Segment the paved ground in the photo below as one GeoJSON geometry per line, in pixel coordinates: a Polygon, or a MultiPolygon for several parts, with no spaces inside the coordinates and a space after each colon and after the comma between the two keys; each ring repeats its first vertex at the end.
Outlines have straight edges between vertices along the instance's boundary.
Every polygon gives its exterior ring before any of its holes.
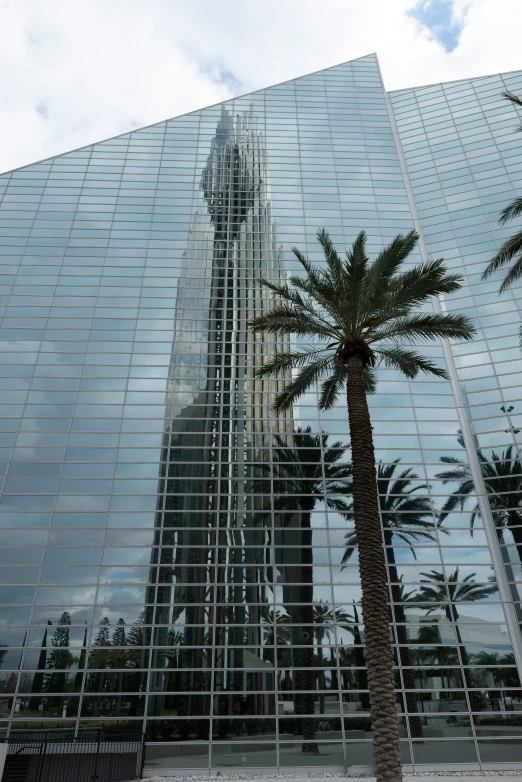
{"type": "MultiPolygon", "coordinates": [[[[242,780],[256,782],[262,782],[266,780],[278,780],[291,779],[295,782],[324,782],[329,779],[338,782],[361,782],[361,778],[366,782],[375,782],[375,777],[354,777],[342,776],[332,773],[332,774],[315,777],[310,776],[284,775],[278,775],[268,774],[264,776],[259,775],[250,777],[246,775],[224,775],[208,777],[187,776],[183,777],[146,777],[151,782],[181,782],[181,780],[217,780],[242,780]]],[[[453,778],[459,782],[480,782],[480,780],[490,779],[501,776],[508,776],[511,782],[522,782],[522,771],[492,771],[483,773],[477,772],[468,773],[464,772],[448,772],[431,775],[411,774],[405,774],[405,780],[413,782],[440,782],[445,778],[453,778]]]]}

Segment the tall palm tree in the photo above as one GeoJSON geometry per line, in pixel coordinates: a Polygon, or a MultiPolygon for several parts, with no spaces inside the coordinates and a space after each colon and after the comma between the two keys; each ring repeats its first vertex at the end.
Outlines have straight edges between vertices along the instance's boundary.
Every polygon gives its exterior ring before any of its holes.
{"type": "Polygon", "coordinates": [[[352,453],[354,512],[360,567],[377,782],[402,780],[392,651],[389,633],[387,598],[387,576],[380,523],[373,438],[366,393],[375,387],[374,367],[379,362],[412,378],[421,372],[447,378],[445,371],[411,347],[414,343],[437,340],[442,337],[470,340],[475,332],[470,320],[461,314],[427,312],[431,297],[456,291],[461,287],[462,279],[459,275],[448,274],[441,259],[403,270],[402,265],[416,247],[418,237],[415,232],[399,235],[370,263],[365,249],[366,237],[362,231],[342,261],[327,233],[323,229],[317,234],[327,263],[322,267],[314,266],[295,248],[294,252],[307,276],[291,275],[288,284],[277,284],[265,279],[260,281],[281,299],[271,310],[250,321],[251,330],[285,337],[291,335],[308,338],[314,343],[301,349],[282,350],[273,355],[257,373],[259,377],[277,376],[296,368],[297,374],[275,398],[274,411],[287,410],[320,380],[319,408],[332,408],[342,391],[346,391],[352,453]]]}
{"type": "MultiPolygon", "coordinates": [[[[489,460],[480,449],[477,451],[490,505],[495,512],[497,533],[500,537],[502,528],[509,530],[513,538],[519,558],[522,562],[522,464],[513,446],[509,446],[506,450],[498,454],[493,450],[489,460]]],[[[469,464],[456,457],[444,456],[439,460],[452,468],[436,475],[444,483],[457,482],[458,486],[448,498],[441,509],[440,519],[442,522],[449,513],[457,508],[463,511],[466,499],[476,491],[469,464]]],[[[478,502],[470,511],[470,526],[472,532],[479,510],[478,502]]],[[[458,441],[464,447],[463,437],[459,434],[458,441]]]]}
{"type": "MultiPolygon", "coordinates": [[[[414,483],[419,477],[409,468],[395,474],[401,459],[397,459],[392,464],[384,465],[380,462],[377,467],[377,482],[379,497],[379,503],[389,575],[391,596],[396,625],[395,626],[406,696],[407,709],[410,716],[410,729],[413,737],[421,738],[423,734],[421,719],[415,716],[418,712],[417,699],[414,692],[415,681],[406,627],[402,585],[398,575],[393,545],[395,537],[408,545],[414,557],[416,558],[414,543],[421,539],[436,541],[435,529],[439,526],[432,519],[432,510],[429,497],[426,493],[429,488],[427,484],[414,483]]],[[[357,541],[355,532],[350,532],[345,535],[346,550],[342,560],[343,564],[348,561],[354,552],[357,541]]]]}
{"type": "Polygon", "coordinates": [[[318,681],[320,714],[325,714],[325,677],[323,665],[324,661],[322,645],[325,639],[330,639],[333,633],[335,625],[344,626],[351,629],[355,618],[340,607],[333,608],[330,603],[318,599],[313,605],[314,634],[317,647],[318,672],[317,677],[318,681]]]}
{"type": "MultiPolygon", "coordinates": [[[[296,428],[287,440],[282,435],[275,434],[275,446],[272,450],[272,465],[259,465],[266,472],[272,469],[272,486],[267,478],[254,481],[254,491],[273,494],[275,511],[282,514],[281,518],[286,519],[291,516],[284,511],[298,512],[299,518],[299,543],[293,557],[299,562],[297,567],[287,566],[285,578],[286,583],[299,582],[299,594],[295,596],[300,604],[297,612],[291,609],[292,621],[297,621],[298,637],[294,638],[296,662],[300,672],[296,679],[296,690],[304,693],[296,699],[296,711],[305,715],[315,713],[315,683],[313,642],[314,638],[313,594],[313,535],[311,523],[311,515],[318,501],[326,497],[326,504],[333,510],[343,512],[350,506],[345,497],[352,495],[351,466],[341,461],[348,447],[339,441],[329,444],[329,435],[325,433],[313,434],[310,426],[296,428]]],[[[304,719],[303,724],[303,752],[317,754],[319,750],[315,740],[315,724],[313,719],[304,719]]]]}
{"type": "MultiPolygon", "coordinates": [[[[487,279],[496,271],[502,268],[509,262],[513,262],[506,274],[498,292],[503,292],[522,276],[522,230],[519,230],[506,240],[486,268],[481,279],[487,279]]],[[[522,214],[522,196],[518,196],[500,212],[499,224],[503,225],[522,214]]],[[[517,107],[522,108],[522,98],[508,91],[502,94],[505,98],[517,107]]],[[[518,129],[522,130],[522,124],[518,129]]],[[[522,326],[521,328],[521,340],[522,338],[522,326]]]]}
{"type": "Polygon", "coordinates": [[[476,573],[472,573],[459,580],[459,566],[454,571],[446,578],[444,573],[433,570],[427,573],[422,573],[421,586],[415,598],[416,602],[425,604],[421,607],[429,614],[438,609],[443,609],[447,618],[454,626],[466,683],[469,693],[471,707],[474,711],[480,709],[481,695],[473,692],[473,683],[469,667],[469,657],[462,639],[460,628],[458,623],[459,615],[457,607],[457,603],[469,603],[483,600],[497,591],[497,586],[477,584],[474,579],[476,573]]]}

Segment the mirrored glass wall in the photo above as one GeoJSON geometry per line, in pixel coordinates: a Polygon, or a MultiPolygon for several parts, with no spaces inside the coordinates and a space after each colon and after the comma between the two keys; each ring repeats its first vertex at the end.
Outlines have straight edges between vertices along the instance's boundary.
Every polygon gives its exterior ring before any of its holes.
{"type": "MultiPolygon", "coordinates": [[[[418,90],[391,95],[411,178],[404,177],[375,56],[370,56],[0,176],[0,280],[3,314],[0,330],[0,455],[5,476],[0,507],[2,538],[0,577],[0,720],[3,730],[56,728],[146,731],[150,768],[202,769],[370,765],[372,753],[363,620],[351,500],[350,444],[344,403],[320,415],[314,390],[288,415],[274,416],[271,401],[289,377],[261,380],[254,374],[268,356],[293,344],[250,334],[247,321],[271,304],[271,294],[257,280],[284,281],[299,268],[293,245],[321,264],[316,232],[324,226],[342,249],[364,228],[371,253],[415,224],[407,187],[411,183],[430,252],[459,268],[465,263],[447,232],[438,203],[424,207],[421,192],[434,197],[433,172],[422,173],[429,155],[450,169],[441,147],[428,154],[425,138],[409,145],[399,106],[410,120],[418,90]],[[303,742],[316,742],[318,755],[302,754],[303,742]]],[[[500,549],[492,553],[463,434],[451,383],[420,378],[410,382],[390,370],[379,370],[378,392],[371,398],[383,531],[390,582],[390,629],[395,655],[398,716],[405,764],[519,762],[522,696],[512,634],[495,558],[501,552],[514,600],[521,577],[518,514],[517,347],[505,341],[518,331],[516,296],[498,305],[493,284],[480,287],[477,267],[474,312],[484,330],[473,346],[453,346],[479,459],[484,468],[500,549]],[[503,341],[496,368],[484,359],[489,341],[503,341]]],[[[477,235],[474,207],[455,189],[458,225],[477,235]]],[[[422,348],[434,361],[445,364],[442,344],[422,348]]],[[[516,118],[512,110],[500,123],[510,139],[516,118]]],[[[462,298],[441,305],[465,310],[471,293],[462,298]]]]}

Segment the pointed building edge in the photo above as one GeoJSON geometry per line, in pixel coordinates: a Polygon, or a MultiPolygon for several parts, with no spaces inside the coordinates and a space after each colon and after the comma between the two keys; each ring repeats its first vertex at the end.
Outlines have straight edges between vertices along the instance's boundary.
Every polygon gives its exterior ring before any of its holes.
{"type": "Polygon", "coordinates": [[[134,128],[130,130],[68,150],[65,152],[16,167],[0,173],[0,178],[32,166],[37,165],[86,149],[90,147],[116,139],[163,124],[163,123],[175,120],[208,109],[256,94],[260,92],[321,73],[335,69],[351,63],[373,57],[378,62],[378,56],[376,52],[372,52],[365,55],[305,74],[255,90],[204,106],[182,114],[173,116],[138,128],[134,128]]]}

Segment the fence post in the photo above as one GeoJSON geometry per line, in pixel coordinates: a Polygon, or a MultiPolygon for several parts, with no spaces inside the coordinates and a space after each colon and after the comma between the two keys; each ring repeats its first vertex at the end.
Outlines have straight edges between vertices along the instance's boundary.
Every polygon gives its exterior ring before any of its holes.
{"type": "Polygon", "coordinates": [[[146,737],[144,732],[141,745],[141,755],[139,773],[139,779],[143,779],[143,773],[145,761],[145,743],[146,737]]]}
{"type": "Polygon", "coordinates": [[[7,755],[8,747],[7,738],[5,741],[0,744],[0,780],[3,774],[6,757],[7,755]]]}
{"type": "Polygon", "coordinates": [[[98,728],[97,746],[95,760],[94,773],[92,778],[95,782],[98,778],[98,773],[99,757],[101,737],[101,732],[98,728]]]}

